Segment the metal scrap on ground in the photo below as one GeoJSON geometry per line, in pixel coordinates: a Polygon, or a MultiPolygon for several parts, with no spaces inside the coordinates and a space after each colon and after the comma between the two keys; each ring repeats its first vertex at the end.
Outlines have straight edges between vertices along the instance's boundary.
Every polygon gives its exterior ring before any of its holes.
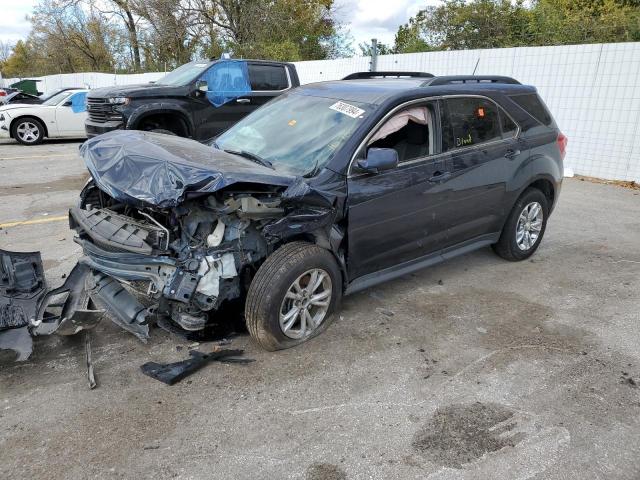
{"type": "Polygon", "coordinates": [[[141,369],[144,374],[168,385],[173,385],[201,368],[210,362],[215,361],[230,363],[249,363],[255,361],[252,359],[234,358],[244,354],[244,350],[234,350],[222,349],[217,351],[207,354],[194,350],[189,351],[191,358],[178,362],[166,364],[161,364],[154,362],[148,362],[142,365],[141,369]]]}

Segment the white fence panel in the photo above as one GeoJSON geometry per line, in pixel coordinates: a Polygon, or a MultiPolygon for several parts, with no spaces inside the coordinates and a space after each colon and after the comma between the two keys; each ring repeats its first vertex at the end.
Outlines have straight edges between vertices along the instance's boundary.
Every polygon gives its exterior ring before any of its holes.
{"type": "MultiPolygon", "coordinates": [[[[377,70],[424,71],[439,75],[472,74],[491,74],[512,76],[523,83],[535,85],[552,112],[561,129],[570,139],[565,164],[579,174],[609,179],[640,181],[640,43],[602,44],[430,52],[379,56],[377,70]]],[[[147,82],[156,80],[165,74],[158,72],[127,75],[96,73],[65,74],[42,77],[38,89],[47,93],[59,88],[74,86],[94,88],[147,82]]],[[[295,62],[301,84],[339,79],[351,73],[370,70],[370,57],[356,57],[332,60],[295,62]]],[[[4,86],[18,79],[4,79],[4,86]]]]}

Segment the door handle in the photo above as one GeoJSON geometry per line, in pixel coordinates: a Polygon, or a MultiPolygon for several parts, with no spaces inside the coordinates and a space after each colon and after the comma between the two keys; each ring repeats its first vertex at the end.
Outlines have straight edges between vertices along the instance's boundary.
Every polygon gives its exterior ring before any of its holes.
{"type": "Polygon", "coordinates": [[[447,172],[437,171],[427,180],[430,182],[438,182],[446,180],[451,177],[451,172],[447,172]]]}
{"type": "Polygon", "coordinates": [[[521,154],[521,150],[517,149],[508,149],[504,155],[505,158],[512,159],[521,154]]]}
{"type": "Polygon", "coordinates": [[[240,104],[247,104],[251,102],[251,100],[246,98],[240,98],[236,99],[236,102],[240,104]]]}

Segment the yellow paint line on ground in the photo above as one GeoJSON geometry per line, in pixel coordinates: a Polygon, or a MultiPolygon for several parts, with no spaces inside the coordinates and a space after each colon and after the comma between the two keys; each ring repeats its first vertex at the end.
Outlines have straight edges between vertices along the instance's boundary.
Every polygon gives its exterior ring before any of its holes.
{"type": "Polygon", "coordinates": [[[0,224],[0,228],[7,228],[25,225],[32,225],[63,221],[68,219],[68,215],[63,216],[49,217],[44,218],[28,220],[11,222],[0,224]]]}
{"type": "Polygon", "coordinates": [[[43,158],[60,157],[65,157],[72,156],[76,155],[76,152],[72,153],[62,154],[38,155],[21,156],[13,157],[0,157],[0,161],[7,160],[33,159],[43,158]]]}

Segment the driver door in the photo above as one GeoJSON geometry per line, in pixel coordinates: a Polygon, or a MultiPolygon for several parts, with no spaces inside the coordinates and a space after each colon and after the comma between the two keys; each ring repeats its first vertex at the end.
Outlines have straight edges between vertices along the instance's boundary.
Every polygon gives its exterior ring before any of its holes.
{"type": "Polygon", "coordinates": [[[440,153],[440,133],[438,107],[437,102],[423,102],[400,110],[370,135],[366,147],[393,148],[398,152],[399,165],[395,168],[375,174],[362,172],[352,169],[348,179],[348,267],[350,280],[410,261],[439,251],[445,243],[447,230],[446,215],[446,190],[439,178],[445,177],[448,170],[445,159],[440,153]],[[426,115],[412,115],[416,108],[424,109],[426,115]],[[380,138],[379,130],[385,134],[380,138]]]}
{"type": "Polygon", "coordinates": [[[68,97],[55,108],[56,123],[58,128],[58,136],[65,137],[86,137],[84,124],[87,117],[85,101],[86,99],[86,92],[76,92],[68,97]]]}

